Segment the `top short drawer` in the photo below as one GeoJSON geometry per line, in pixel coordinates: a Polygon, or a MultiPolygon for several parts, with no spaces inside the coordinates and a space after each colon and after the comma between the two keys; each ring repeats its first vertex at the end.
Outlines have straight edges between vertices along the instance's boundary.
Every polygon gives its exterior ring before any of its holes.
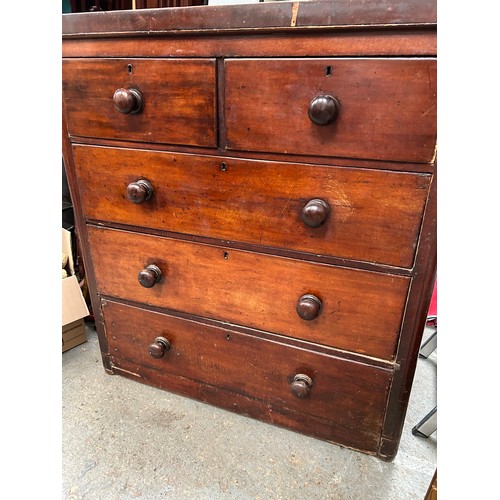
{"type": "Polygon", "coordinates": [[[228,147],[235,150],[258,151],[364,159],[404,161],[422,163],[431,162],[434,156],[436,140],[436,59],[343,59],[230,59],[225,62],[226,91],[225,98],[228,147]],[[331,119],[327,124],[317,123],[331,119]]]}
{"type": "Polygon", "coordinates": [[[63,95],[65,103],[69,133],[74,136],[208,147],[217,146],[216,121],[216,102],[215,59],[127,59],[64,59],[62,67],[63,75],[63,95]],[[137,96],[131,95],[132,109],[123,106],[120,112],[115,105],[115,91],[125,89],[123,100],[136,90],[142,98],[142,108],[136,113],[137,96]]]}

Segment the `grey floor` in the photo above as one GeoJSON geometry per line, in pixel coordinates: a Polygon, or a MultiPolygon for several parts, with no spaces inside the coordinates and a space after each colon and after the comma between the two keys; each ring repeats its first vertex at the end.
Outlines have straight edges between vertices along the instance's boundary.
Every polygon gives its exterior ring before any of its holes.
{"type": "MultiPolygon", "coordinates": [[[[95,328],[87,323],[88,341],[62,354],[62,431],[63,457],[62,498],[67,499],[149,499],[168,498],[176,500],[233,499],[289,499],[388,500],[423,499],[436,467],[437,457],[437,431],[428,438],[418,438],[410,431],[436,403],[437,350],[426,359],[419,359],[400,449],[394,461],[387,463],[366,455],[225,411],[117,376],[109,375],[103,370],[95,328]]],[[[426,330],[424,339],[431,333],[426,330]]]]}

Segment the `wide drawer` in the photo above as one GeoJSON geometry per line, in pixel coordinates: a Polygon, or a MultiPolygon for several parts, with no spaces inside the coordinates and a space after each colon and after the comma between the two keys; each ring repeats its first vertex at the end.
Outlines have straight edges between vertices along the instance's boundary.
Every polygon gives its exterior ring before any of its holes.
{"type": "Polygon", "coordinates": [[[436,59],[343,59],[231,59],[225,61],[225,103],[228,147],[239,150],[258,151],[382,160],[391,160],[428,163],[434,158],[436,139],[436,59]]]}
{"type": "Polygon", "coordinates": [[[319,255],[331,255],[354,260],[374,262],[409,268],[412,264],[431,176],[426,174],[413,174],[388,171],[269,162],[146,151],[85,146],[74,146],[74,155],[84,212],[87,219],[113,222],[299,251],[319,255]],[[151,184],[152,193],[137,200],[131,196],[144,179],[151,184]],[[323,201],[327,207],[318,227],[309,213],[324,208],[323,201]]]}
{"type": "Polygon", "coordinates": [[[215,59],[127,59],[63,59],[63,92],[69,133],[74,136],[109,139],[213,147],[217,146],[216,123],[216,96],[215,59]],[[130,93],[138,91],[142,98],[142,109],[136,113],[137,96],[130,93]],[[115,103],[121,108],[120,112],[115,103]]]}
{"type": "Polygon", "coordinates": [[[235,411],[253,415],[268,421],[292,427],[298,430],[362,449],[375,449],[379,441],[391,371],[306,350],[232,331],[228,329],[211,326],[105,300],[103,304],[103,313],[111,360],[114,369],[140,381],[214,404],[235,411]],[[307,375],[306,384],[293,382],[297,375],[307,375]],[[149,355],[150,344],[154,347],[153,352],[158,358],[149,355]],[[168,340],[168,344],[155,341],[158,337],[168,340]]]}
{"type": "Polygon", "coordinates": [[[410,278],[405,277],[338,267],[286,258],[155,236],[90,226],[88,232],[98,291],[101,295],[115,297],[242,325],[381,358],[393,359],[395,352],[410,278]],[[157,281],[155,268],[147,268],[153,265],[160,270],[161,276],[157,281]],[[138,274],[146,282],[147,288],[139,283],[138,274]]]}

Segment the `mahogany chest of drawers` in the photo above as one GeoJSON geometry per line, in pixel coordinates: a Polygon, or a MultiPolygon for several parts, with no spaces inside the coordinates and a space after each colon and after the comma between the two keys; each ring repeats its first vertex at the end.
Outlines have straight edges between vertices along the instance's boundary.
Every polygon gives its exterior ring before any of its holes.
{"type": "Polygon", "coordinates": [[[397,453],[435,275],[436,259],[436,10],[433,0],[370,2],[356,0],[347,2],[291,2],[86,13],[63,15],[63,150],[104,365],[106,371],[389,460],[397,453]]]}

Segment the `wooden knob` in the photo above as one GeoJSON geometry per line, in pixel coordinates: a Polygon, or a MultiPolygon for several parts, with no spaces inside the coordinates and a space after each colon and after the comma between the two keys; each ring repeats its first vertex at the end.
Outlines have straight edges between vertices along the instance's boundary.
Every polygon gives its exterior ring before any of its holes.
{"type": "Polygon", "coordinates": [[[149,345],[148,350],[150,355],[154,358],[158,359],[164,356],[165,352],[170,349],[170,342],[166,338],[162,337],[157,337],[152,344],[149,345]]]}
{"type": "Polygon", "coordinates": [[[151,288],[160,280],[162,275],[161,270],[157,266],[152,264],[147,266],[146,268],[141,270],[138,275],[138,280],[141,285],[146,288],[151,288]]]}
{"type": "Polygon", "coordinates": [[[153,187],[150,182],[144,179],[139,180],[131,183],[127,186],[126,191],[126,198],[133,203],[140,204],[148,200],[152,197],[153,193],[153,187]]]}
{"type": "Polygon", "coordinates": [[[309,117],[314,124],[321,125],[326,125],[332,123],[337,118],[340,108],[340,103],[334,96],[328,95],[319,95],[312,100],[309,106],[308,111],[309,117]]]}
{"type": "Polygon", "coordinates": [[[290,386],[290,389],[293,395],[299,398],[303,399],[308,397],[313,383],[311,378],[304,374],[296,374],[290,386]]]}
{"type": "Polygon", "coordinates": [[[321,199],[313,199],[308,202],[303,208],[301,213],[301,217],[303,221],[308,227],[315,228],[322,226],[328,218],[330,213],[330,208],[329,204],[325,201],[321,199]]]}
{"type": "Polygon", "coordinates": [[[301,296],[297,304],[296,309],[298,315],[303,319],[308,321],[313,320],[318,317],[321,311],[322,303],[320,299],[314,295],[310,294],[306,294],[301,296]]]}
{"type": "Polygon", "coordinates": [[[138,113],[142,110],[143,104],[143,99],[142,95],[140,91],[136,89],[127,89],[121,88],[116,90],[113,96],[113,101],[115,106],[118,111],[124,114],[134,114],[138,113]]]}

